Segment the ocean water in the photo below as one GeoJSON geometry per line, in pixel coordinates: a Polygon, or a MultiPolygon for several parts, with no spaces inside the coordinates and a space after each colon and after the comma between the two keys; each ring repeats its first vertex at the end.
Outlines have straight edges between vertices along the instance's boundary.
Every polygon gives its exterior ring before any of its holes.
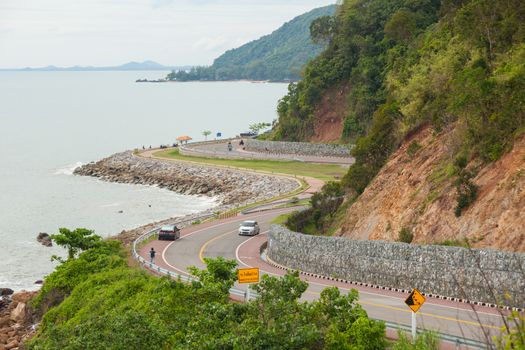
{"type": "Polygon", "coordinates": [[[53,271],[54,264],[49,261],[52,254],[65,254],[60,247],[46,248],[35,241],[39,232],[56,233],[60,227],[86,227],[106,236],[160,219],[202,211],[217,204],[214,198],[181,195],[155,187],[108,183],[96,179],[71,175],[73,169],[82,164],[97,160],[123,150],[173,143],[178,135],[188,135],[197,140],[203,139],[202,131],[222,132],[223,137],[233,136],[247,129],[249,124],[256,122],[270,122],[275,119],[277,102],[286,92],[286,85],[243,82],[189,83],[134,83],[137,78],[160,78],[165,72],[0,72],[0,286],[16,289],[35,289],[34,281],[53,271]]]}

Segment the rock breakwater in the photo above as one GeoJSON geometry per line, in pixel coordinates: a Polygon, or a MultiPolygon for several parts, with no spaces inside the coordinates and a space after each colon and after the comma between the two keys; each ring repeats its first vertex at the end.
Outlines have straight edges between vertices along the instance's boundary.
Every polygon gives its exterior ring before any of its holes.
{"type": "Polygon", "coordinates": [[[203,195],[211,197],[217,197],[222,205],[242,205],[274,197],[290,192],[299,187],[298,182],[292,179],[248,172],[233,169],[208,166],[194,163],[178,162],[134,156],[130,151],[115,154],[100,161],[83,165],[75,170],[73,174],[96,177],[104,181],[122,183],[146,185],[155,185],[181,194],[192,195],[203,195]]]}

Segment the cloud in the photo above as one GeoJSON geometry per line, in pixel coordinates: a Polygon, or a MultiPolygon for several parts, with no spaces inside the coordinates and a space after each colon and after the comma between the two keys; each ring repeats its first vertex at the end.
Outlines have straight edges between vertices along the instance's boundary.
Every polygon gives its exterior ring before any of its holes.
{"type": "Polygon", "coordinates": [[[272,32],[285,22],[313,8],[330,4],[336,0],[137,0],[0,0],[0,67],[13,67],[59,65],[114,65],[129,61],[150,59],[172,65],[199,64],[209,64],[222,52],[272,32]]]}
{"type": "Polygon", "coordinates": [[[221,36],[216,36],[214,37],[202,37],[195,42],[192,46],[196,49],[203,49],[207,51],[215,51],[219,49],[223,49],[228,47],[228,41],[225,37],[221,36]]]}

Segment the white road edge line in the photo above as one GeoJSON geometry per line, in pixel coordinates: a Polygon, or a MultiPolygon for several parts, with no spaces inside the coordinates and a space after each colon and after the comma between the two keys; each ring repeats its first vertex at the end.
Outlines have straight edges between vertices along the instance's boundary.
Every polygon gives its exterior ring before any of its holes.
{"type": "MultiPolygon", "coordinates": [[[[381,294],[364,291],[359,291],[359,294],[364,294],[372,296],[394,299],[395,301],[402,300],[405,298],[381,294]]],[[[239,255],[239,250],[244,244],[257,237],[257,235],[241,243],[236,249],[235,255],[237,260],[243,265],[247,267],[251,267],[242,260],[239,255]]],[[[425,304],[440,307],[449,309],[461,311],[476,312],[471,309],[463,309],[455,307],[428,302],[425,304]]],[[[323,287],[333,287],[334,285],[325,284],[307,280],[307,283],[323,287]]],[[[482,311],[477,311],[478,314],[484,314],[493,317],[500,317],[500,315],[496,314],[487,313],[482,311]]],[[[337,287],[343,291],[348,292],[352,289],[356,289],[358,288],[353,288],[337,287]]],[[[262,272],[268,274],[268,275],[281,276],[281,275],[269,272],[261,269],[262,272]]],[[[261,234],[265,234],[270,231],[268,230],[261,233],[261,234]]],[[[265,263],[269,265],[266,261],[265,263]]],[[[344,283],[343,281],[339,283],[344,283]]]]}
{"type": "MultiPolygon", "coordinates": [[[[180,272],[188,276],[193,276],[187,272],[180,269],[170,264],[167,260],[165,255],[167,251],[171,246],[173,244],[178,241],[173,241],[166,246],[162,252],[162,258],[164,262],[167,265],[175,270],[180,272]]],[[[194,234],[221,226],[237,222],[238,221],[232,221],[228,222],[225,222],[208,227],[192,232],[189,233],[181,237],[180,239],[188,237],[194,234]]],[[[268,215],[273,214],[271,213],[265,213],[263,214],[257,215],[249,218],[257,218],[268,215]]],[[[238,220],[240,221],[244,221],[244,219],[242,220],[238,220]]],[[[281,211],[285,211],[284,209],[281,211]]],[[[277,211],[280,212],[281,210],[277,211]]]]}

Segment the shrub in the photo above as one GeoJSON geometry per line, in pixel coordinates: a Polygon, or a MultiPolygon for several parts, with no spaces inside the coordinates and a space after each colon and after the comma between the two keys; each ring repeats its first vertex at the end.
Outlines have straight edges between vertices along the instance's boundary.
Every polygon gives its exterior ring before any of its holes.
{"type": "Polygon", "coordinates": [[[413,240],[414,236],[410,229],[409,229],[405,227],[400,230],[398,240],[399,242],[408,243],[410,244],[413,240]]]}
{"type": "Polygon", "coordinates": [[[447,246],[451,246],[462,247],[466,248],[470,247],[468,240],[464,239],[454,239],[450,240],[445,240],[441,242],[437,243],[437,245],[447,246]]]}
{"type": "Polygon", "coordinates": [[[436,334],[427,330],[418,336],[414,344],[402,331],[398,331],[399,340],[396,342],[392,348],[392,350],[439,350],[439,340],[436,334]]]}
{"type": "Polygon", "coordinates": [[[457,204],[455,209],[455,213],[456,217],[461,216],[463,209],[468,207],[476,200],[478,188],[472,181],[474,174],[466,169],[468,162],[465,156],[462,155],[457,157],[454,164],[456,168],[457,174],[458,176],[455,182],[457,193],[457,204]]]}
{"type": "Polygon", "coordinates": [[[417,141],[413,141],[409,146],[407,149],[407,152],[410,157],[414,157],[415,155],[422,147],[417,141]]]}

